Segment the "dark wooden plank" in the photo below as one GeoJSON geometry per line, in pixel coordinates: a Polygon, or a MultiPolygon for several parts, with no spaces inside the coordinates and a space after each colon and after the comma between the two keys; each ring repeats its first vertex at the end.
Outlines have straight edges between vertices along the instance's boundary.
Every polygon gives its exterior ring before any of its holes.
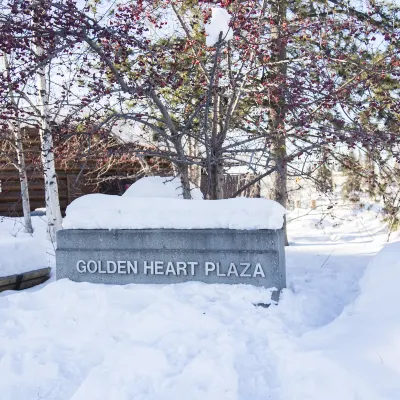
{"type": "MultiPolygon", "coordinates": [[[[5,191],[0,193],[0,201],[3,201],[14,202],[20,201],[21,195],[19,191],[15,191],[5,192],[5,191]]],[[[32,201],[37,200],[41,200],[45,198],[44,194],[44,190],[42,193],[38,192],[30,192],[30,198],[32,201]]]]}
{"type": "Polygon", "coordinates": [[[43,277],[51,275],[50,274],[51,268],[49,267],[45,268],[43,268],[36,270],[25,272],[23,275],[22,282],[26,281],[27,280],[43,277]]]}
{"type": "MultiPolygon", "coordinates": [[[[20,192],[14,191],[10,191],[12,192],[1,192],[0,195],[0,202],[4,203],[5,202],[11,203],[21,201],[21,196],[20,192]]],[[[44,203],[45,198],[45,194],[44,191],[35,191],[31,192],[30,190],[29,195],[30,201],[34,202],[35,201],[39,201],[44,203]]],[[[65,192],[59,192],[59,197],[60,201],[64,201],[63,200],[67,201],[67,193],[65,192]]]]}
{"type": "Polygon", "coordinates": [[[8,290],[16,290],[16,285],[15,283],[13,284],[8,285],[0,286],[0,292],[2,292],[8,290]]]}
{"type": "Polygon", "coordinates": [[[44,276],[33,279],[27,280],[22,281],[20,285],[18,290],[21,290],[36,286],[45,282],[51,277],[48,276],[44,276]]]}
{"type": "MultiPolygon", "coordinates": [[[[20,201],[15,202],[9,201],[3,202],[0,198],[0,212],[3,211],[5,212],[10,211],[22,211],[22,205],[20,201]]],[[[31,211],[33,211],[38,208],[44,208],[45,204],[44,200],[36,201],[31,199],[30,203],[31,207],[31,211]]],[[[65,201],[64,202],[60,202],[64,204],[67,202],[65,201]]]]}
{"type": "Polygon", "coordinates": [[[1,277],[0,278],[0,292],[2,292],[8,290],[16,290],[17,286],[17,281],[18,275],[9,275],[11,276],[1,277]]]}
{"type": "MultiPolygon", "coordinates": [[[[14,275],[7,276],[3,277],[0,277],[0,286],[12,284],[15,284],[18,275],[16,274],[14,275]]],[[[1,270],[0,272],[1,274],[1,270]]]]}
{"type": "MultiPolygon", "coordinates": [[[[21,190],[20,182],[18,181],[4,181],[4,184],[2,181],[2,191],[4,192],[8,191],[10,192],[14,191],[16,192],[20,192],[21,190]]],[[[29,192],[42,191],[44,191],[44,183],[42,182],[29,182],[29,192]]]]}
{"type": "MultiPolygon", "coordinates": [[[[14,171],[10,170],[4,170],[4,169],[0,167],[0,180],[6,180],[12,178],[13,178],[18,181],[18,173],[15,169],[14,171]]],[[[41,171],[28,171],[28,180],[32,178],[36,178],[38,179],[43,178],[43,172],[41,171]]],[[[57,170],[56,173],[57,173],[57,177],[66,177],[67,173],[68,172],[64,171],[57,170]]],[[[78,172],[79,174],[79,169],[78,172]]]]}
{"type": "Polygon", "coordinates": [[[50,277],[51,268],[49,267],[30,271],[22,274],[18,274],[0,278],[0,292],[7,290],[20,290],[32,287],[38,285],[47,281],[50,277]]]}

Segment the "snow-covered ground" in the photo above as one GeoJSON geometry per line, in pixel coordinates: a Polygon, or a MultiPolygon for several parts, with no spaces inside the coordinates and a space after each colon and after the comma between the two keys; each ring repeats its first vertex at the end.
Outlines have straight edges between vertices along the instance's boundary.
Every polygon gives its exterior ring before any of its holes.
{"type": "Polygon", "coordinates": [[[32,222],[34,230],[33,234],[24,233],[23,218],[10,218],[0,216],[0,277],[21,273],[54,265],[54,247],[46,238],[46,224],[45,217],[36,216],[32,217],[32,222]]]}
{"type": "MultiPolygon", "coordinates": [[[[227,286],[190,283],[167,286],[138,285],[106,286],[66,281],[53,282],[36,291],[7,292],[0,299],[0,400],[7,400],[201,400],[400,400],[400,290],[400,242],[390,244],[374,258],[385,243],[386,230],[375,211],[354,211],[348,208],[334,210],[335,218],[324,216],[321,222],[321,211],[295,210],[288,215],[291,246],[287,250],[288,287],[282,295],[279,305],[266,308],[253,306],[269,297],[267,290],[245,286],[227,286]]],[[[1,250],[0,259],[6,254],[17,254],[14,249],[20,239],[30,243],[23,257],[28,260],[30,250],[41,252],[44,262],[49,251],[44,239],[44,226],[35,219],[36,232],[33,238],[10,235],[11,225],[0,225],[1,238],[8,237],[1,250]]]]}

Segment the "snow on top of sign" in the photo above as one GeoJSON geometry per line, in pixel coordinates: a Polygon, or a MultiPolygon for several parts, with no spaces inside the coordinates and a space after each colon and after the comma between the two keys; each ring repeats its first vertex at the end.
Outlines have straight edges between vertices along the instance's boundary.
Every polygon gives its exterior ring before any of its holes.
{"type": "MultiPolygon", "coordinates": [[[[135,198],[152,198],[156,197],[161,198],[183,198],[181,183],[179,178],[152,176],[154,177],[145,177],[138,180],[130,186],[123,196],[135,198]]],[[[191,194],[193,199],[202,199],[203,197],[200,189],[192,187],[191,194]]]]}
{"type": "Polygon", "coordinates": [[[212,8],[212,15],[211,19],[209,23],[205,25],[206,37],[206,45],[210,47],[215,45],[218,41],[221,30],[223,32],[222,37],[223,40],[230,40],[233,36],[233,32],[229,25],[230,20],[231,16],[226,9],[220,8],[212,8]]]}
{"type": "Polygon", "coordinates": [[[286,211],[283,206],[271,200],[259,199],[240,198],[221,200],[188,200],[169,198],[134,198],[127,196],[114,196],[99,194],[90,194],[77,199],[68,206],[63,224],[64,229],[160,229],[164,228],[175,229],[242,229],[248,230],[255,229],[280,229],[283,225],[283,218],[286,211]]]}

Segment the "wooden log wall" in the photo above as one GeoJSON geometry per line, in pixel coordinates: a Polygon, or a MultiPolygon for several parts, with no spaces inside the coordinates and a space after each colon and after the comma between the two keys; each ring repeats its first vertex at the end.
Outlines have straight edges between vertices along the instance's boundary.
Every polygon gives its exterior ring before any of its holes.
{"type": "MultiPolygon", "coordinates": [[[[223,191],[224,195],[224,198],[231,198],[236,191],[255,178],[256,176],[252,174],[233,174],[229,175],[225,175],[223,183],[224,187],[223,191]]],[[[261,187],[259,182],[244,191],[239,197],[246,197],[257,198],[261,197],[261,187]]],[[[206,175],[202,175],[201,182],[201,189],[203,193],[206,191],[208,180],[206,175]]]]}
{"type": "MultiPolygon", "coordinates": [[[[74,160],[74,148],[68,149],[70,161],[56,160],[56,170],[59,189],[59,196],[61,209],[64,215],[67,206],[75,199],[86,194],[101,192],[112,194],[121,194],[121,190],[117,191],[112,188],[119,185],[113,184],[113,177],[129,176],[133,177],[141,170],[141,166],[137,159],[118,162],[112,167],[106,168],[107,172],[102,175],[101,179],[110,181],[105,185],[99,184],[100,180],[90,174],[98,168],[97,154],[92,159],[80,160],[76,157],[79,161],[74,160]]],[[[0,136],[1,151],[0,156],[0,216],[22,216],[22,206],[19,175],[15,166],[16,160],[15,150],[11,146],[7,146],[7,141],[0,136]]],[[[40,139],[37,129],[24,129],[24,150],[26,162],[28,168],[27,172],[29,185],[29,192],[31,211],[45,207],[45,197],[43,173],[40,161],[40,139]]],[[[158,167],[168,175],[171,165],[167,162],[162,162],[158,167]]]]}
{"type": "MultiPolygon", "coordinates": [[[[0,169],[0,216],[18,216],[22,215],[22,206],[20,185],[18,173],[15,168],[9,167],[0,169]]],[[[70,203],[76,198],[85,194],[93,193],[97,192],[95,185],[80,181],[76,186],[75,181],[80,171],[67,171],[57,170],[57,176],[59,191],[60,206],[63,212],[70,203]]],[[[29,192],[31,211],[36,209],[45,207],[45,196],[43,175],[41,171],[28,171],[29,192]]]]}
{"type": "MultiPolygon", "coordinates": [[[[80,170],[57,170],[60,204],[63,215],[66,207],[75,199],[83,195],[93,193],[121,194],[125,191],[124,183],[121,185],[111,181],[109,185],[97,185],[86,180],[84,175],[76,183],[80,170]]],[[[0,216],[22,216],[22,207],[20,187],[18,173],[15,169],[0,169],[0,216]]],[[[32,212],[36,209],[45,207],[45,202],[44,183],[41,171],[28,172],[30,203],[32,212]]],[[[224,177],[224,197],[228,198],[249,180],[254,176],[234,175],[224,177]]],[[[260,197],[260,187],[258,184],[253,187],[246,190],[241,196],[248,197],[260,197]]],[[[202,176],[202,187],[207,184],[206,177],[202,176]]],[[[117,171],[109,170],[110,177],[117,174],[117,171]]],[[[131,174],[135,173],[132,169],[131,174]]]]}
{"type": "MultiPolygon", "coordinates": [[[[122,194],[128,185],[134,182],[134,178],[141,169],[141,165],[135,157],[123,162],[123,159],[111,166],[107,166],[105,175],[103,174],[100,179],[96,176],[92,176],[94,171],[98,169],[98,158],[94,157],[83,161],[77,156],[74,161],[75,151],[79,153],[79,148],[68,148],[67,153],[61,155],[58,163],[56,159],[56,170],[58,182],[61,211],[64,215],[66,207],[75,199],[83,195],[93,193],[122,194]],[[61,159],[65,157],[68,153],[68,161],[61,159]],[[85,170],[81,170],[83,164],[85,170]]],[[[0,155],[0,216],[22,216],[22,206],[19,176],[15,164],[15,150],[11,147],[7,148],[6,140],[2,142],[0,137],[1,150],[0,155]]],[[[37,129],[26,129],[24,133],[24,150],[26,162],[28,169],[29,192],[31,211],[45,207],[45,197],[43,173],[40,161],[40,139],[37,129]]],[[[255,177],[249,174],[238,174],[236,175],[225,175],[224,180],[224,197],[229,198],[242,186],[255,177]]],[[[158,160],[152,172],[156,175],[168,176],[172,174],[171,164],[166,161],[158,160]]],[[[256,184],[244,192],[241,196],[250,197],[260,197],[260,185],[256,184]]],[[[204,193],[207,183],[207,176],[202,175],[201,188],[204,193]]],[[[104,158],[104,151],[98,155],[104,158]]],[[[124,149],[120,148],[121,154],[124,154],[124,149]]]]}

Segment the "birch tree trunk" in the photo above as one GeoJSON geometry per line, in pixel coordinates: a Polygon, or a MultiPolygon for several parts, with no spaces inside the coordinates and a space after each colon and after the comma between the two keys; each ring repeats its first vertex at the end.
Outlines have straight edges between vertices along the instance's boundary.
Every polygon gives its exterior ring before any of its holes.
{"type": "MultiPolygon", "coordinates": [[[[201,184],[201,167],[198,165],[194,164],[189,166],[189,173],[190,181],[196,186],[194,187],[200,188],[201,184]]],[[[198,158],[199,154],[199,144],[197,138],[193,136],[189,136],[188,141],[188,151],[189,157],[193,159],[194,160],[198,158]]]]}
{"type": "MultiPolygon", "coordinates": [[[[33,228],[31,218],[31,214],[29,194],[28,181],[26,170],[26,166],[20,122],[18,120],[18,105],[13,92],[12,88],[10,88],[9,97],[10,95],[10,100],[16,111],[16,121],[13,127],[14,140],[17,157],[17,167],[19,175],[20,184],[21,190],[21,197],[24,221],[24,225],[26,233],[33,233],[33,228]]],[[[9,65],[8,60],[6,55],[3,55],[4,66],[6,78],[6,80],[9,73],[9,65]]]]}
{"type": "Polygon", "coordinates": [[[25,231],[30,234],[33,233],[33,228],[31,218],[31,212],[29,194],[28,178],[27,178],[25,158],[23,147],[22,137],[20,124],[18,123],[14,130],[14,139],[16,148],[17,156],[17,163],[20,183],[21,191],[21,197],[23,213],[25,231]]]}
{"type": "MultiPolygon", "coordinates": [[[[54,243],[56,240],[56,234],[58,230],[62,229],[62,220],[59,201],[57,177],[56,174],[52,133],[48,121],[49,117],[48,102],[48,96],[46,84],[45,66],[38,69],[36,77],[38,90],[37,97],[38,108],[40,112],[40,122],[41,156],[44,174],[45,190],[46,213],[47,223],[47,231],[49,239],[54,243]]],[[[35,45],[35,51],[39,58],[43,55],[43,50],[39,45],[35,45]]]]}

